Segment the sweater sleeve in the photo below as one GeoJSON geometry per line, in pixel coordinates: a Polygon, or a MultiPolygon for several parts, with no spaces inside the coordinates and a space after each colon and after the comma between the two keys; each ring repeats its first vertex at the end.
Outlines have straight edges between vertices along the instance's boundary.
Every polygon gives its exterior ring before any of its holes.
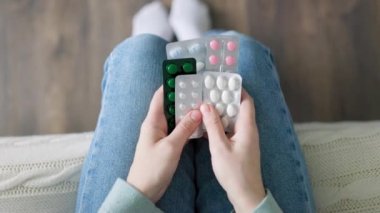
{"type": "Polygon", "coordinates": [[[100,208],[98,212],[101,213],[122,213],[126,212],[143,213],[162,213],[162,211],[155,206],[149,199],[136,189],[125,181],[119,178],[116,181],[108,195],[100,208]]]}
{"type": "Polygon", "coordinates": [[[253,213],[281,213],[283,212],[280,208],[269,190],[267,190],[267,194],[266,196],[253,211],[253,213]]]}

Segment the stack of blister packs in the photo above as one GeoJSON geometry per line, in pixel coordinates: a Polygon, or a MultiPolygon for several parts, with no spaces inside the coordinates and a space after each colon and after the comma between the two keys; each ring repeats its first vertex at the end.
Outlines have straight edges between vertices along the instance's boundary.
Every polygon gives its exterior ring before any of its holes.
{"type": "MultiPolygon", "coordinates": [[[[232,132],[239,109],[241,96],[242,82],[241,76],[237,73],[239,53],[239,41],[237,37],[224,35],[214,36],[191,40],[169,43],[166,48],[167,56],[168,60],[163,61],[164,108],[165,114],[167,120],[169,133],[173,130],[175,126],[190,110],[199,108],[202,103],[208,103],[214,105],[218,112],[226,132],[232,132]]],[[[204,131],[204,127],[199,127],[190,138],[198,138],[202,136],[204,131]]]]}

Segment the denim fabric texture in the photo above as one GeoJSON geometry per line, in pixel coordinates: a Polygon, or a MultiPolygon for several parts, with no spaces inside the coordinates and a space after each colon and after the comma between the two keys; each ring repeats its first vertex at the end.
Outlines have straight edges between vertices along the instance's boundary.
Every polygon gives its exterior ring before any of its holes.
{"type": "MultiPolygon", "coordinates": [[[[155,91],[162,83],[162,63],[166,58],[166,41],[156,36],[146,34],[128,38],[115,48],[105,62],[102,84],[102,104],[94,137],[83,167],[77,200],[76,212],[87,213],[97,211],[118,177],[126,179],[133,159],[141,124],[147,113],[150,101],[155,91]]],[[[243,86],[254,99],[256,110],[256,120],[259,129],[262,173],[265,187],[271,191],[274,197],[284,212],[315,212],[311,188],[304,159],[293,127],[293,123],[282,92],[277,71],[270,50],[259,42],[250,37],[234,32],[228,32],[240,37],[240,45],[239,72],[243,79],[243,86]]],[[[184,149],[177,169],[169,187],[163,197],[155,204],[165,212],[230,212],[233,208],[228,199],[226,193],[218,183],[212,170],[208,141],[204,139],[196,139],[187,144],[184,149]]]]}

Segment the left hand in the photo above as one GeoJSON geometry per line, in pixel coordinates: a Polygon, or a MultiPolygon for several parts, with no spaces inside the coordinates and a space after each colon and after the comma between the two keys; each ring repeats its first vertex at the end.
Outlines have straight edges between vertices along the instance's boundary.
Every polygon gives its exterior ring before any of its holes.
{"type": "Polygon", "coordinates": [[[184,146],[189,138],[200,124],[202,120],[202,116],[199,110],[193,110],[186,115],[177,125],[170,135],[167,135],[167,124],[163,107],[163,89],[161,86],[155,93],[152,99],[148,113],[141,127],[139,140],[137,144],[135,155],[127,178],[127,182],[139,190],[153,202],[157,202],[163,195],[170,183],[176,169],[184,146]]]}

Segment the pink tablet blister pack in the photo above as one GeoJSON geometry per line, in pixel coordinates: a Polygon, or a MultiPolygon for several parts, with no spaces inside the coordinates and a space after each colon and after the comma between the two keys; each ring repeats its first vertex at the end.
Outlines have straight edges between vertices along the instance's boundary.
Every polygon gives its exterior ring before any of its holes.
{"type": "MultiPolygon", "coordinates": [[[[198,109],[202,103],[202,82],[203,76],[198,74],[194,75],[180,75],[176,77],[175,82],[175,116],[176,124],[178,124],[181,119],[192,109],[198,109]]],[[[190,138],[198,138],[202,136],[203,132],[202,128],[200,126],[193,134],[190,138]]]]}
{"type": "Polygon", "coordinates": [[[223,72],[237,72],[238,61],[239,45],[239,41],[238,37],[234,36],[226,35],[219,35],[215,36],[211,36],[203,38],[184,41],[170,43],[166,46],[166,50],[168,59],[189,58],[187,57],[195,58],[197,62],[197,73],[202,72],[206,70],[210,71],[223,72]]]}
{"type": "Polygon", "coordinates": [[[240,75],[236,73],[216,72],[203,72],[203,102],[211,104],[215,107],[219,114],[225,131],[228,132],[232,132],[239,110],[240,106],[242,83],[242,79],[240,75]]]}

